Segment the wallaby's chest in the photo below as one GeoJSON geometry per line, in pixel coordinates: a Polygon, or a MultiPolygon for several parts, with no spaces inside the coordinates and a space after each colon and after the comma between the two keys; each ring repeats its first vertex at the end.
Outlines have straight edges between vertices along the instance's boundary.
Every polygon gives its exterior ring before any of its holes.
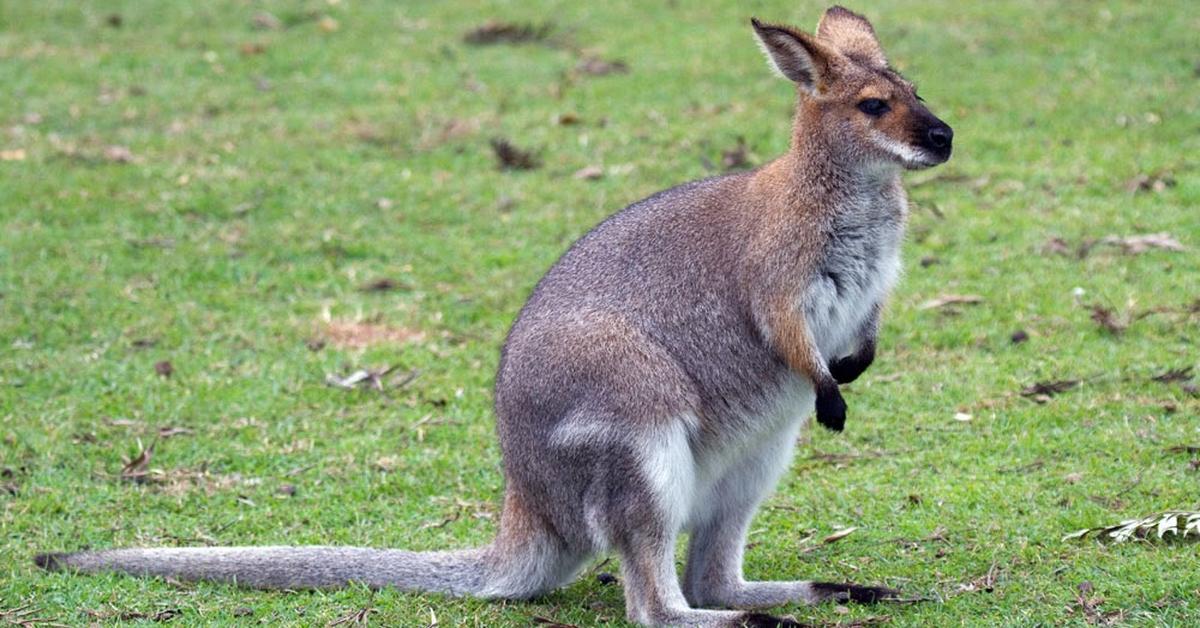
{"type": "Polygon", "coordinates": [[[872,310],[885,299],[895,283],[900,269],[900,246],[902,241],[907,207],[903,192],[898,185],[873,194],[865,194],[850,201],[836,213],[830,229],[829,237],[814,269],[807,293],[803,297],[805,314],[821,353],[831,359],[849,351],[872,310]]]}

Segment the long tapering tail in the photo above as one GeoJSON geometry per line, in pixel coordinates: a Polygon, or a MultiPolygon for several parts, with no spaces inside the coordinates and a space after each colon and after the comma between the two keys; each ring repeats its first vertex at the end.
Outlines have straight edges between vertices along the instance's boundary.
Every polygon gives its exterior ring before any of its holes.
{"type": "Polygon", "coordinates": [[[488,597],[505,596],[495,588],[497,562],[490,547],[454,551],[416,552],[400,550],[325,546],[269,547],[210,547],[129,549],[43,554],[34,557],[35,564],[49,570],[69,570],[83,572],[118,571],[134,575],[170,577],[182,580],[207,580],[222,581],[253,588],[280,589],[333,588],[359,582],[373,588],[394,587],[405,590],[488,597]]]}
{"type": "Polygon", "coordinates": [[[156,576],[184,580],[208,580],[228,582],[247,587],[269,589],[306,589],[335,588],[358,582],[373,588],[393,587],[403,590],[485,598],[525,599],[545,593],[571,580],[589,554],[585,549],[572,549],[539,518],[526,509],[517,495],[510,491],[506,496],[498,534],[491,544],[477,549],[419,552],[402,550],[333,546],[298,546],[155,548],[122,549],[40,554],[33,559],[38,566],[51,571],[63,570],[90,573],[113,571],[139,576],[156,576]]]}

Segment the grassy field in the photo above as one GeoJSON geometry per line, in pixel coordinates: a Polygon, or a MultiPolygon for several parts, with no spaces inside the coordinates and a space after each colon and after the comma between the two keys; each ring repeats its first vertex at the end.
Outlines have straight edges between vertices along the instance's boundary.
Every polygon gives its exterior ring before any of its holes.
{"type": "MultiPolygon", "coordinates": [[[[40,573],[29,562],[34,551],[139,545],[336,543],[425,549],[480,544],[494,532],[501,484],[489,397],[500,341],[532,285],[569,243],[608,213],[669,185],[768,160],[786,149],[792,91],[765,68],[746,20],[750,14],[812,27],[824,6],[810,1],[734,3],[334,1],[90,2],[0,0],[0,621],[38,617],[66,624],[129,621],[314,625],[361,618],[382,625],[528,626],[539,617],[578,626],[624,621],[621,587],[599,582],[615,563],[595,565],[571,586],[533,603],[490,603],[359,589],[321,593],[252,592],[226,586],[40,573]],[[469,45],[463,35],[493,19],[526,25],[527,44],[469,45]],[[502,137],[539,157],[540,169],[500,170],[488,141],[502,137]],[[367,384],[348,391],[326,382],[360,369],[381,372],[382,391],[367,384]]],[[[808,577],[887,584],[932,600],[912,605],[780,609],[812,624],[969,625],[1191,624],[1200,613],[1200,554],[1193,542],[1108,544],[1060,540],[1066,532],[1171,508],[1198,509],[1196,455],[1177,447],[1200,445],[1196,379],[1160,383],[1154,375],[1200,366],[1200,20],[1192,2],[937,2],[863,2],[893,60],[956,132],[956,155],[946,167],[908,176],[913,206],[905,276],[887,315],[876,366],[845,392],[851,410],[845,434],[807,433],[791,471],[754,523],[747,569],[754,578],[808,577]],[[1166,233],[1184,249],[1130,247],[1112,239],[1166,233]],[[1058,394],[1021,395],[1032,384],[1079,381],[1058,394]],[[979,302],[923,307],[945,295],[976,296],[979,302]],[[820,539],[848,525],[858,530],[834,544],[820,539]]]]}

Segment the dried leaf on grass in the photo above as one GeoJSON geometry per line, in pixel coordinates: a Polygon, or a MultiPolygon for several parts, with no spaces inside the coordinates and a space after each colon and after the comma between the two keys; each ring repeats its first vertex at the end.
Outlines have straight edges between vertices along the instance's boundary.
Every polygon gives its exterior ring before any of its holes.
{"type": "Polygon", "coordinates": [[[947,306],[965,304],[978,304],[984,301],[983,297],[976,295],[968,295],[946,294],[927,301],[919,305],[917,309],[924,310],[942,308],[947,306]]]}
{"type": "Polygon", "coordinates": [[[372,606],[352,611],[333,620],[327,623],[325,627],[330,628],[334,626],[354,624],[355,625],[363,625],[367,624],[369,615],[376,611],[372,606]]]}
{"type": "Polygon", "coordinates": [[[38,616],[39,609],[28,604],[23,604],[12,608],[0,608],[0,624],[5,625],[18,626],[22,628],[43,627],[59,627],[66,628],[67,624],[58,623],[54,620],[38,616]]]}
{"type": "Polygon", "coordinates": [[[402,388],[416,379],[421,371],[413,370],[396,376],[386,381],[385,376],[394,371],[396,366],[387,366],[376,370],[359,369],[344,376],[332,374],[326,374],[325,382],[330,386],[350,390],[361,387],[365,385],[380,391],[387,389],[397,389],[402,388]]]}
{"type": "MultiPolygon", "coordinates": [[[[828,628],[867,628],[871,626],[883,625],[890,623],[892,619],[890,615],[875,615],[851,620],[843,622],[837,622],[832,624],[828,624],[828,628]]],[[[909,600],[901,600],[901,602],[906,602],[909,600]]],[[[912,600],[915,601],[924,601],[922,600],[912,600]]]]}
{"type": "Polygon", "coordinates": [[[1087,623],[1094,625],[1109,625],[1117,623],[1124,619],[1124,611],[1119,609],[1114,611],[1102,611],[1099,607],[1105,602],[1102,597],[1092,595],[1094,589],[1090,582],[1084,581],[1078,587],[1078,593],[1076,597],[1076,604],[1082,612],[1087,623]]]}
{"type": "Polygon", "coordinates": [[[582,74],[594,76],[602,76],[615,73],[620,74],[628,73],[629,68],[626,62],[619,60],[607,60],[597,57],[584,57],[576,66],[576,71],[582,74]]]}
{"type": "Polygon", "coordinates": [[[505,22],[493,19],[463,34],[463,41],[468,44],[475,45],[516,44],[546,41],[555,27],[551,22],[545,22],[540,24],[528,23],[517,23],[505,22]]]}
{"type": "Polygon", "coordinates": [[[157,374],[162,377],[167,378],[171,377],[174,372],[172,362],[165,360],[154,363],[154,369],[157,374]]]}
{"type": "Polygon", "coordinates": [[[568,624],[543,616],[533,616],[532,618],[533,624],[545,626],[548,628],[579,628],[574,624],[568,624]]]}
{"type": "Polygon", "coordinates": [[[1187,248],[1170,234],[1165,232],[1161,233],[1124,236],[1110,235],[1098,240],[1094,238],[1083,238],[1078,245],[1073,245],[1064,238],[1056,236],[1049,239],[1041,246],[1042,255],[1058,255],[1083,259],[1087,257],[1097,245],[1104,245],[1118,247],[1125,253],[1133,255],[1144,253],[1153,249],[1158,249],[1172,251],[1183,251],[1187,248]]]}
{"type": "Polygon", "coordinates": [[[1175,369],[1171,369],[1150,378],[1154,381],[1163,383],[1182,382],[1192,379],[1193,367],[1189,366],[1183,368],[1175,369]]]}
{"type": "Polygon", "coordinates": [[[1039,470],[1045,467],[1045,461],[1038,459],[1026,464],[1017,466],[999,468],[997,472],[1003,474],[1008,473],[1025,473],[1039,470]]]}
{"type": "Polygon", "coordinates": [[[1157,192],[1161,192],[1176,185],[1176,180],[1172,174],[1164,172],[1158,172],[1156,173],[1141,173],[1126,182],[1124,186],[1126,191],[1132,194],[1150,191],[1157,192]]]}
{"type": "Polygon", "coordinates": [[[192,429],[182,427],[170,426],[164,426],[157,429],[157,437],[164,440],[175,436],[188,435],[195,433],[192,429]]]}
{"type": "Polygon", "coordinates": [[[1096,304],[1088,306],[1090,313],[1090,318],[1095,322],[1103,329],[1109,333],[1115,335],[1119,335],[1127,329],[1130,323],[1127,317],[1119,317],[1112,309],[1096,304]]]}
{"type": "Polygon", "coordinates": [[[139,438],[137,442],[140,451],[137,456],[128,461],[124,464],[120,473],[120,479],[137,482],[144,482],[147,474],[149,465],[157,439],[151,443],[149,447],[143,448],[139,438]]]}
{"type": "MultiPolygon", "coordinates": [[[[207,463],[203,463],[197,468],[178,468],[172,469],[146,468],[127,478],[136,483],[154,487],[165,495],[182,495],[194,490],[201,490],[208,495],[242,486],[255,486],[261,483],[260,478],[244,477],[239,473],[227,474],[214,474],[209,471],[207,463]]],[[[126,479],[125,475],[120,475],[121,479],[126,479]]],[[[215,540],[205,541],[215,543],[215,540]]]]}
{"type": "Polygon", "coordinates": [[[360,292],[384,292],[396,290],[407,290],[413,287],[407,283],[388,278],[378,278],[363,284],[358,288],[360,292]]]}
{"type": "Polygon", "coordinates": [[[1096,536],[1101,539],[1119,543],[1134,539],[1151,539],[1155,537],[1162,539],[1171,534],[1181,538],[1193,535],[1200,538],[1200,511],[1167,511],[1137,519],[1128,519],[1114,525],[1086,528],[1064,536],[1062,540],[1080,539],[1089,536],[1096,536]]]}
{"type": "Polygon", "coordinates": [[[1126,236],[1111,235],[1102,239],[1100,243],[1121,247],[1127,254],[1140,254],[1152,249],[1160,249],[1174,251],[1183,251],[1187,249],[1167,232],[1150,234],[1126,236]]]}
{"type": "Polygon", "coordinates": [[[168,622],[182,615],[182,610],[178,608],[165,608],[157,611],[147,612],[132,610],[120,610],[116,609],[106,610],[100,610],[84,609],[84,613],[96,620],[101,621],[133,622],[141,620],[146,620],[154,622],[168,622]]]}
{"type": "Polygon", "coordinates": [[[987,571],[979,577],[969,582],[959,584],[958,588],[960,592],[973,592],[977,591],[990,592],[994,590],[999,572],[998,563],[992,563],[987,571]]]}
{"type": "Polygon", "coordinates": [[[1072,250],[1068,242],[1062,237],[1055,236],[1046,241],[1041,248],[1043,255],[1060,255],[1067,256],[1071,255],[1072,250]]]}
{"type": "Polygon", "coordinates": [[[283,28],[283,24],[281,20],[272,14],[267,12],[259,12],[254,15],[251,20],[251,26],[258,30],[279,30],[283,28]]]}
{"type": "Polygon", "coordinates": [[[415,432],[418,442],[424,442],[426,434],[426,428],[441,425],[453,425],[459,422],[444,417],[436,418],[431,414],[427,414],[408,427],[415,432]]]}
{"type": "Polygon", "coordinates": [[[469,118],[451,118],[439,124],[434,124],[428,127],[422,134],[418,144],[419,148],[426,150],[454,141],[469,137],[479,132],[484,127],[484,120],[477,117],[469,118]]]}
{"type": "Polygon", "coordinates": [[[857,530],[857,527],[852,526],[834,532],[823,538],[821,543],[826,544],[833,543],[845,538],[857,530]]]}
{"type": "Polygon", "coordinates": [[[334,18],[330,16],[322,16],[317,22],[317,26],[322,32],[329,33],[336,32],[340,26],[339,22],[334,18]]]}
{"type": "Polygon", "coordinates": [[[502,138],[493,138],[490,143],[498,163],[500,170],[531,170],[540,167],[541,161],[533,152],[521,149],[512,144],[509,140],[502,138]]]}
{"type": "Polygon", "coordinates": [[[580,169],[573,174],[573,178],[583,180],[596,180],[602,178],[604,174],[603,167],[596,165],[591,165],[580,169]]]}
{"type": "Polygon", "coordinates": [[[451,523],[456,521],[461,517],[462,511],[460,510],[454,510],[448,515],[438,521],[430,521],[423,524],[419,527],[420,530],[433,529],[437,529],[442,528],[451,523]]]}
{"type": "Polygon", "coordinates": [[[458,498],[451,499],[443,497],[439,497],[434,500],[443,503],[449,502],[453,509],[440,520],[425,522],[419,529],[434,529],[441,528],[466,516],[476,519],[492,519],[497,515],[495,504],[489,502],[471,501],[458,498]]]}
{"type": "Polygon", "coordinates": [[[377,370],[371,370],[361,369],[344,376],[332,374],[326,374],[325,381],[330,386],[351,390],[365,384],[380,391],[384,390],[383,378],[397,367],[390,365],[377,370]]]}
{"type": "Polygon", "coordinates": [[[105,160],[116,163],[130,163],[136,160],[130,149],[124,146],[116,145],[109,145],[103,151],[103,156],[105,160]]]}
{"type": "Polygon", "coordinates": [[[1022,389],[1021,395],[1039,400],[1042,397],[1049,398],[1078,386],[1081,380],[1054,380],[1048,381],[1037,382],[1022,389]]]}

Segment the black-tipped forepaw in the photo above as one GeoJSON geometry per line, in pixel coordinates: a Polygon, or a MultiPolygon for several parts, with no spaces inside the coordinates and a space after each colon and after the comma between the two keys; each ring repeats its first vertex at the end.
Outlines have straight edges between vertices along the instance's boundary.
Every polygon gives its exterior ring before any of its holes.
{"type": "Polygon", "coordinates": [[[874,356],[856,355],[832,360],[827,366],[831,375],[839,384],[847,384],[854,381],[865,372],[872,362],[874,356]]]}
{"type": "Polygon", "coordinates": [[[744,618],[741,625],[746,628],[811,628],[811,624],[803,624],[789,617],[780,617],[762,613],[749,613],[744,618]]]}
{"type": "Polygon", "coordinates": [[[900,591],[884,587],[864,586],[847,583],[814,582],[811,586],[819,601],[831,600],[838,602],[849,602],[869,604],[899,599],[900,591]]]}
{"type": "Polygon", "coordinates": [[[816,418],[821,425],[832,431],[839,432],[844,429],[847,406],[836,386],[818,392],[816,398],[816,418]]]}

